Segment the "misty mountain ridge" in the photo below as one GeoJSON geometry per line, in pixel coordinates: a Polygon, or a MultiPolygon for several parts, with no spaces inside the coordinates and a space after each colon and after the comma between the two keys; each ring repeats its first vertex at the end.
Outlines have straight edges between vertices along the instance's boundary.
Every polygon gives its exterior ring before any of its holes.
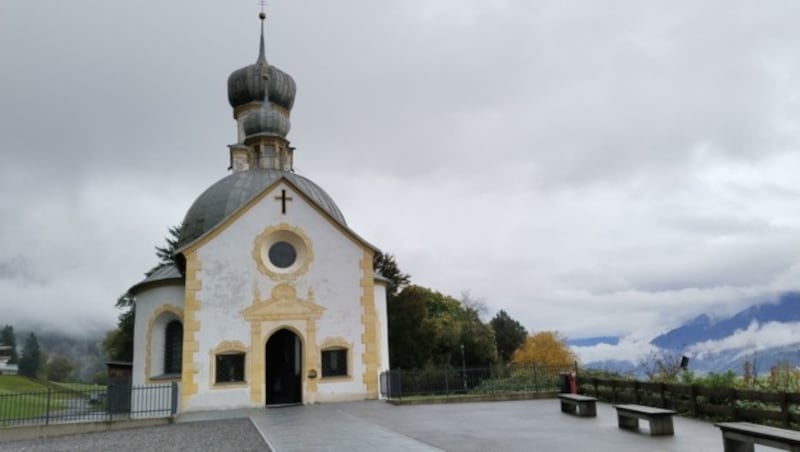
{"type": "Polygon", "coordinates": [[[790,323],[800,321],[800,292],[790,292],[781,295],[777,303],[768,303],[752,306],[726,319],[721,319],[715,322],[706,314],[698,316],[683,325],[653,339],[650,343],[661,348],[675,350],[681,350],[693,344],[710,340],[720,340],[731,335],[738,330],[746,330],[754,320],[761,324],[772,322],[790,323]]]}
{"type": "MultiPolygon", "coordinates": [[[[714,319],[706,314],[702,314],[667,332],[652,339],[650,344],[668,356],[686,356],[690,358],[689,369],[702,373],[723,373],[731,370],[741,375],[745,360],[753,364],[757,373],[765,373],[779,363],[787,363],[794,367],[800,364],[800,292],[788,292],[781,295],[776,302],[769,302],[751,306],[729,317],[714,319]]],[[[625,373],[640,374],[638,359],[608,359],[584,363],[585,367],[625,373]]],[[[587,338],[570,342],[571,346],[588,346],[613,343],[605,338],[587,338]]]]}

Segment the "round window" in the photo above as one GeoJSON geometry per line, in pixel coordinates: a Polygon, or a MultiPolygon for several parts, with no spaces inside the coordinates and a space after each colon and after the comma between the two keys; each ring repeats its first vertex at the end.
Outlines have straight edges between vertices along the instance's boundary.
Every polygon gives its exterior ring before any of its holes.
{"type": "Polygon", "coordinates": [[[297,256],[297,252],[294,246],[288,242],[284,241],[278,241],[271,245],[268,252],[269,261],[276,267],[283,269],[290,267],[295,263],[297,256]]]}

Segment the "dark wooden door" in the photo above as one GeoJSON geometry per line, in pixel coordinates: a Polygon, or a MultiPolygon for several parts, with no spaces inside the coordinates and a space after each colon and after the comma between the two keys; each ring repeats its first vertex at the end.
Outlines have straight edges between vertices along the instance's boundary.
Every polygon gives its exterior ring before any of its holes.
{"type": "Polygon", "coordinates": [[[266,401],[267,405],[298,403],[302,402],[301,379],[302,355],[301,345],[298,337],[289,330],[282,329],[273,334],[267,342],[266,347],[266,401]]]}

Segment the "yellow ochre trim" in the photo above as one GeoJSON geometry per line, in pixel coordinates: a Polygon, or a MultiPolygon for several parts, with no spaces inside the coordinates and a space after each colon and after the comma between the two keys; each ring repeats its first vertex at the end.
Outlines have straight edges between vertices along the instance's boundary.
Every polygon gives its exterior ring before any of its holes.
{"type": "Polygon", "coordinates": [[[275,281],[291,281],[307,272],[314,258],[311,238],[299,227],[290,225],[286,223],[279,223],[281,224],[271,226],[263,230],[254,240],[252,255],[260,272],[268,276],[275,281]],[[304,249],[298,252],[297,259],[301,260],[295,269],[289,272],[284,273],[280,271],[276,271],[269,261],[267,254],[269,246],[282,239],[286,239],[291,242],[294,237],[298,238],[302,243],[304,249]]]}
{"type": "Polygon", "coordinates": [[[311,379],[307,377],[308,370],[315,370],[319,375],[319,352],[316,346],[316,323],[326,309],[315,303],[313,290],[309,289],[306,299],[298,298],[296,289],[289,284],[281,283],[272,288],[270,299],[259,300],[258,290],[254,289],[253,305],[240,311],[245,320],[249,321],[251,338],[250,353],[251,358],[249,366],[250,376],[250,398],[252,402],[265,403],[266,397],[264,390],[266,371],[266,344],[271,335],[281,329],[290,330],[299,337],[301,344],[302,381],[306,386],[303,392],[304,404],[309,396],[317,394],[317,379],[311,379]],[[304,321],[306,331],[296,325],[303,325],[304,321]]]}
{"type": "Polygon", "coordinates": [[[361,302],[362,313],[361,317],[362,329],[361,341],[363,346],[362,361],[365,369],[361,379],[366,386],[367,398],[374,399],[378,398],[378,368],[380,360],[380,350],[378,328],[378,318],[374,296],[374,285],[373,254],[371,250],[365,250],[360,265],[362,276],[360,283],[362,289],[361,302]]]}
{"type": "Polygon", "coordinates": [[[331,338],[327,338],[319,345],[320,361],[323,351],[332,350],[343,349],[347,351],[347,376],[332,376],[326,377],[322,376],[321,365],[320,366],[319,376],[321,379],[321,383],[336,382],[349,381],[353,381],[353,358],[352,356],[353,344],[342,337],[335,337],[331,338]]]}
{"type": "MultiPolygon", "coordinates": [[[[146,337],[145,364],[145,384],[151,384],[152,370],[152,344],[153,330],[155,323],[159,317],[166,313],[170,313],[176,316],[183,325],[183,311],[181,308],[171,304],[165,304],[156,309],[152,314],[148,322],[146,337]]],[[[170,381],[173,379],[165,379],[161,378],[156,382],[161,383],[166,381],[170,381]]],[[[165,331],[161,331],[162,335],[165,331]]],[[[179,378],[174,379],[179,381],[179,378]]]]}
{"type": "Polygon", "coordinates": [[[202,269],[202,264],[197,255],[197,251],[193,250],[184,254],[186,261],[185,296],[184,307],[184,332],[181,386],[181,410],[188,409],[189,400],[198,393],[198,385],[195,379],[197,368],[195,356],[199,349],[198,333],[200,329],[200,322],[198,316],[201,305],[197,296],[202,287],[202,283],[197,274],[202,269]]]}
{"type": "Polygon", "coordinates": [[[209,388],[214,389],[226,389],[235,386],[247,386],[250,376],[249,362],[252,356],[248,356],[248,349],[241,341],[235,340],[233,341],[223,341],[214,348],[209,350],[209,388]],[[228,382],[218,383],[215,381],[216,377],[216,356],[231,353],[241,353],[245,354],[244,372],[244,381],[240,382],[228,382]]]}

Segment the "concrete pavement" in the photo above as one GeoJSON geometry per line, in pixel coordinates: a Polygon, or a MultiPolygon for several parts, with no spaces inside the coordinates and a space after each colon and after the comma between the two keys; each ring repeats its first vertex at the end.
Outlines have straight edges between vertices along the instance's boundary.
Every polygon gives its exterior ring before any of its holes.
{"type": "Polygon", "coordinates": [[[207,413],[190,413],[180,417],[179,422],[227,417],[249,417],[274,452],[313,451],[463,451],[468,452],[503,451],[581,451],[604,452],[678,451],[717,452],[722,450],[721,434],[711,423],[675,416],[675,436],[649,437],[647,423],[641,421],[641,431],[637,433],[621,430],[617,427],[616,412],[610,404],[598,403],[596,418],[581,418],[561,413],[558,399],[525,401],[464,403],[431,405],[394,406],[381,401],[327,404],[207,413]]]}

